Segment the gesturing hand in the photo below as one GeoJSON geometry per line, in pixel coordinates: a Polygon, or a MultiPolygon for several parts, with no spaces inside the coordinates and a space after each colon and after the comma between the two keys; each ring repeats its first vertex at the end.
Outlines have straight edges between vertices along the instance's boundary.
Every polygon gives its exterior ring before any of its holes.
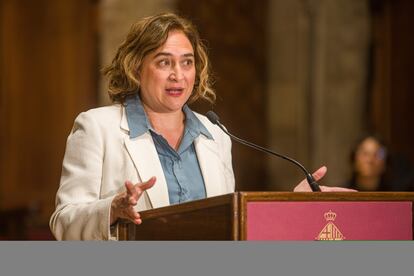
{"type": "Polygon", "coordinates": [[[134,210],[134,207],[137,203],[143,192],[152,187],[156,183],[156,178],[152,176],[148,181],[140,183],[134,184],[130,181],[125,182],[126,191],[119,194],[115,196],[111,204],[110,222],[112,224],[114,223],[120,218],[130,219],[129,220],[136,224],[141,224],[142,222],[141,218],[139,213],[134,210]]]}
{"type": "MultiPolygon", "coordinates": [[[[336,187],[320,186],[322,192],[357,192],[355,191],[357,190],[340,187],[336,187]]],[[[310,192],[312,191],[306,179],[303,179],[294,189],[295,192],[310,192]]],[[[322,166],[322,167],[315,171],[312,175],[317,182],[319,180],[326,174],[327,170],[326,166],[322,166]]]]}

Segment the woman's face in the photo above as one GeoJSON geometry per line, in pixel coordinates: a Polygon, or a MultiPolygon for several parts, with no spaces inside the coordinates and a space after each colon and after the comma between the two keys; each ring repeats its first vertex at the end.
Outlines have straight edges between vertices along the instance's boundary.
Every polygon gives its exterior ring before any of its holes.
{"type": "Polygon", "coordinates": [[[367,138],[360,144],[356,152],[355,157],[354,168],[357,173],[361,176],[366,177],[378,177],[384,172],[385,168],[385,162],[386,154],[385,150],[375,139],[371,138],[367,138]]]}
{"type": "Polygon", "coordinates": [[[181,31],[171,31],[168,35],[166,42],[160,47],[145,57],[139,73],[141,97],[144,107],[149,111],[160,113],[168,113],[180,111],[189,98],[193,90],[196,72],[195,67],[194,49],[185,34],[181,31]]]}

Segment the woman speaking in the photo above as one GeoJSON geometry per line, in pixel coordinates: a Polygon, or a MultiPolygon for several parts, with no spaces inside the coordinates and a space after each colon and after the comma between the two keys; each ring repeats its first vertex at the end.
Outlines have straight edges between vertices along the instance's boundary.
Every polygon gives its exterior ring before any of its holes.
{"type": "MultiPolygon", "coordinates": [[[[193,112],[186,104],[202,99],[214,102],[215,96],[209,76],[209,61],[204,47],[195,28],[189,21],[174,14],[163,14],[145,18],[133,25],[125,40],[120,46],[112,62],[103,72],[110,79],[108,92],[113,104],[81,113],[76,119],[67,141],[60,184],[56,197],[56,208],[50,219],[51,230],[58,240],[68,240],[117,239],[117,222],[119,218],[128,219],[137,224],[141,224],[140,211],[233,192],[235,185],[232,163],[230,138],[204,116],[193,112]]],[[[299,191],[311,190],[303,180],[294,190],[299,191]]],[[[325,174],[327,168],[323,167],[314,174],[317,180],[325,174]]]]}

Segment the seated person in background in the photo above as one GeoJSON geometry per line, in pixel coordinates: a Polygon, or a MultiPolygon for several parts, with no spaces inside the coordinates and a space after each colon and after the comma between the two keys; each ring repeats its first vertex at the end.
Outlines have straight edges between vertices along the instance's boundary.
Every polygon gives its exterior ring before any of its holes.
{"type": "Polygon", "coordinates": [[[408,161],[400,156],[395,155],[391,156],[385,144],[382,139],[375,135],[369,134],[371,135],[365,135],[359,139],[351,152],[351,156],[352,174],[345,186],[351,188],[361,191],[408,191],[412,189],[412,183],[414,179],[413,171],[408,161]]]}

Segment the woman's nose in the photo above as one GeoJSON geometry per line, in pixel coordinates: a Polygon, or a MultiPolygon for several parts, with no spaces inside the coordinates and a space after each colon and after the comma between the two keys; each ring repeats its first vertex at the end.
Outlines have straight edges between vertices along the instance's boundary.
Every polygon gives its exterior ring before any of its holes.
{"type": "Polygon", "coordinates": [[[172,67],[172,70],[170,74],[170,80],[177,81],[181,80],[182,78],[183,80],[183,72],[179,65],[174,65],[176,66],[172,67]]]}

